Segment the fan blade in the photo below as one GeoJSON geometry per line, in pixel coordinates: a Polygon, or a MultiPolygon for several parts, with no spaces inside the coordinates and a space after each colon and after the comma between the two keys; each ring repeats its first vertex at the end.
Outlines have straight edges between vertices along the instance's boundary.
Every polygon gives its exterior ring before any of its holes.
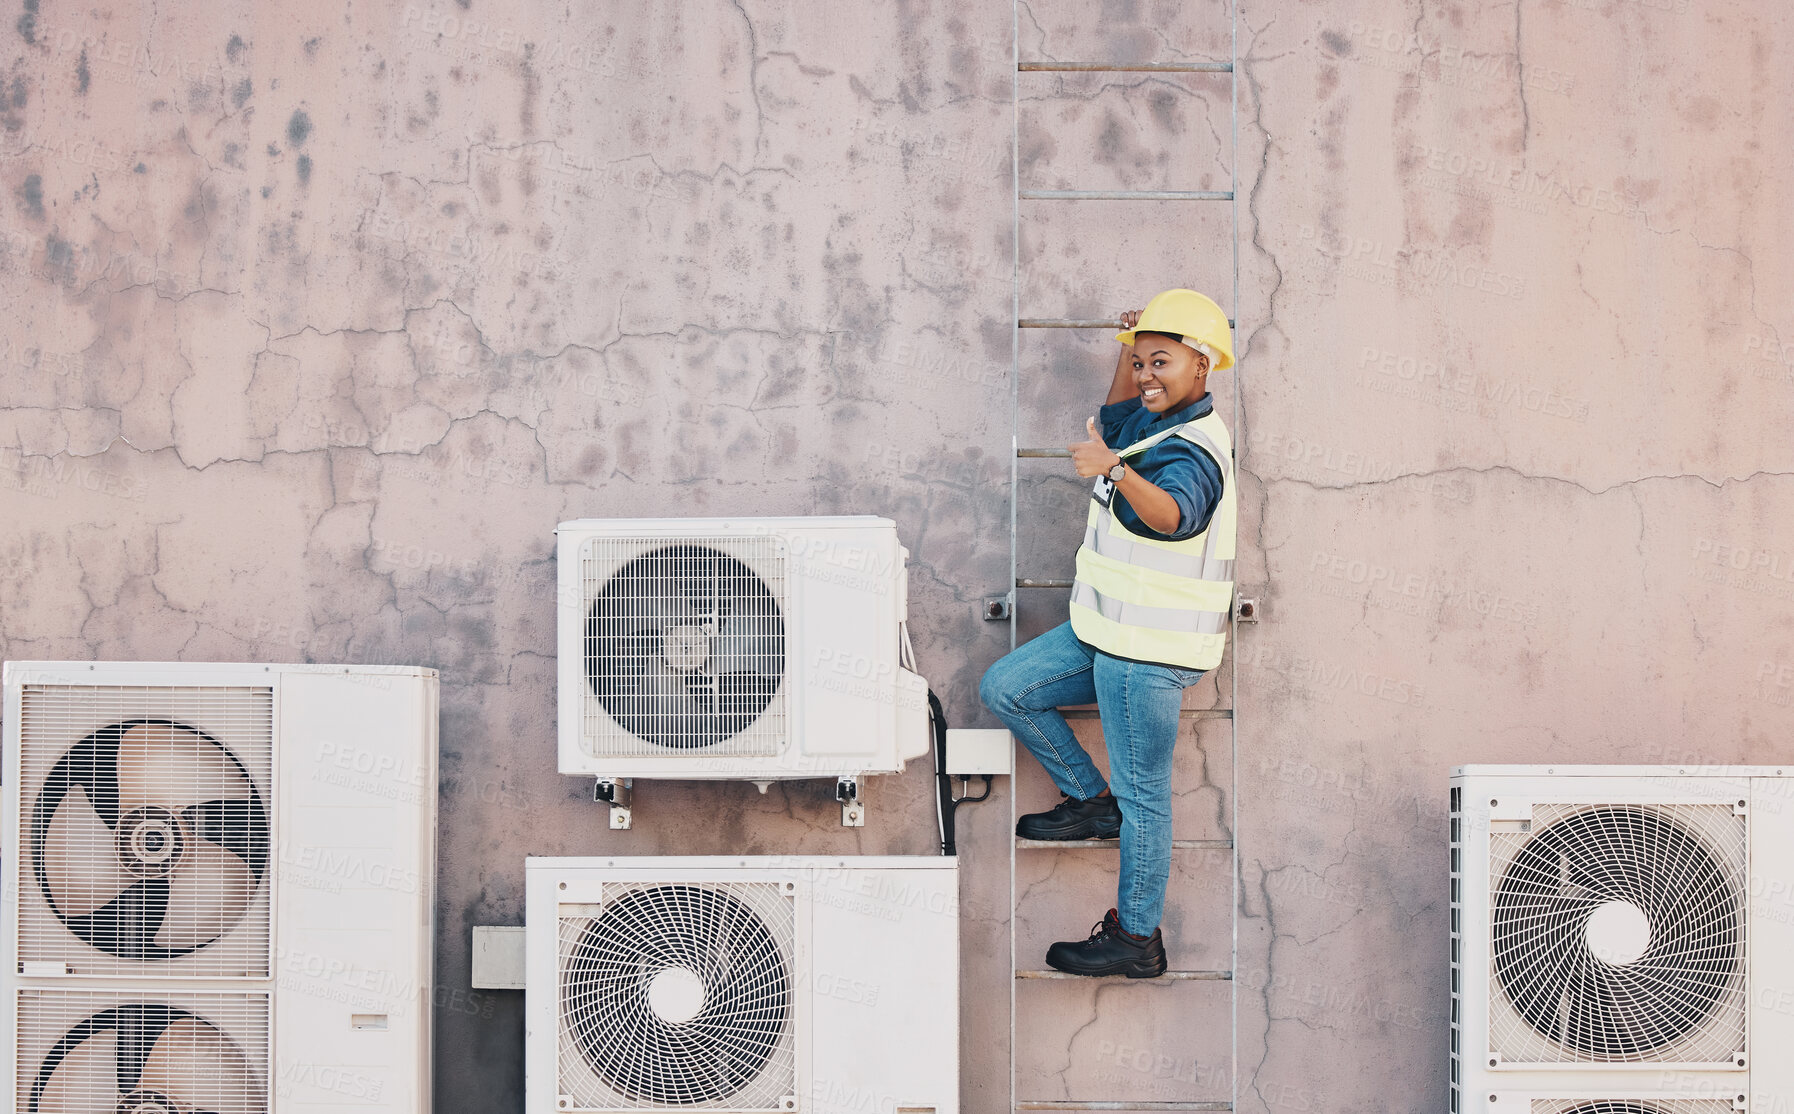
{"type": "Polygon", "coordinates": [[[238,1044],[213,1025],[188,1016],[171,1024],[156,1042],[143,1065],[141,1085],[201,1110],[221,1114],[260,1114],[264,1109],[261,1091],[253,1066],[238,1044]]]}
{"type": "Polygon", "coordinates": [[[636,691],[639,696],[652,700],[656,710],[665,713],[686,710],[692,695],[688,675],[675,671],[662,662],[656,661],[647,664],[636,681],[636,691]]]}
{"type": "Polygon", "coordinates": [[[599,678],[616,678],[633,676],[664,661],[662,635],[669,627],[697,624],[702,618],[681,599],[674,597],[664,599],[642,598],[612,599],[595,603],[587,619],[586,652],[588,675],[596,684],[599,678]]]}
{"type": "Polygon", "coordinates": [[[206,801],[249,799],[255,790],[243,769],[221,745],[192,730],[176,724],[159,722],[134,725],[121,736],[118,754],[118,776],[122,814],[148,804],[176,811],[206,801]]]}
{"type": "Polygon", "coordinates": [[[237,923],[249,907],[258,883],[240,857],[214,843],[196,839],[188,846],[179,865],[168,879],[170,887],[166,913],[154,941],[158,947],[171,950],[192,951],[217,939],[237,923]]]}
{"type": "Polygon", "coordinates": [[[38,852],[46,894],[56,912],[63,918],[91,913],[117,899],[136,879],[122,868],[113,835],[81,785],[75,785],[53,813],[38,852]]]}
{"type": "MultiPolygon", "coordinates": [[[[47,778],[38,800],[39,809],[51,807],[76,786],[83,788],[96,811],[108,828],[116,827],[118,816],[117,741],[126,729],[123,725],[114,725],[89,735],[59,759],[47,778]]],[[[48,816],[40,817],[47,824],[48,816]]]]}
{"type": "Polygon", "coordinates": [[[662,631],[669,626],[701,623],[705,616],[687,600],[679,595],[644,593],[640,595],[626,595],[610,598],[608,606],[598,613],[598,633],[601,638],[662,631]]]}
{"type": "Polygon", "coordinates": [[[153,942],[167,913],[170,885],[166,878],[141,881],[127,889],[111,902],[90,914],[63,917],[64,922],[81,939],[114,955],[133,960],[164,958],[153,942]]]}
{"type": "Polygon", "coordinates": [[[236,855],[258,879],[265,870],[270,850],[268,821],[258,799],[239,800],[206,801],[192,806],[183,813],[183,817],[201,839],[217,845],[236,855]]]}
{"type": "Polygon", "coordinates": [[[652,662],[637,679],[637,690],[629,706],[635,718],[630,726],[639,733],[653,737],[679,737],[690,731],[695,717],[701,715],[700,694],[692,691],[692,676],[674,671],[661,662],[652,662]]]}
{"type": "Polygon", "coordinates": [[[768,676],[780,676],[783,672],[782,632],[774,620],[769,617],[736,614],[725,621],[711,642],[707,671],[713,673],[752,673],[768,676]]]}
{"type": "Polygon", "coordinates": [[[114,1011],[117,1037],[116,1050],[116,1084],[121,1095],[143,1087],[142,1076],[153,1047],[171,1026],[192,1015],[166,1005],[144,1003],[121,1007],[114,1011]]]}
{"type": "Polygon", "coordinates": [[[65,1036],[46,1058],[36,1079],[28,1108],[29,1114],[114,1114],[120,1095],[116,1088],[115,1061],[117,1038],[116,1030],[83,1025],[65,1036]]]}

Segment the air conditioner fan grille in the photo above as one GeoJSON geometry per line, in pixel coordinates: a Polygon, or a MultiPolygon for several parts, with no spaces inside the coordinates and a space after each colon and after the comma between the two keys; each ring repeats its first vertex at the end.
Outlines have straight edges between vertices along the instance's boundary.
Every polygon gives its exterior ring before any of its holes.
{"type": "Polygon", "coordinates": [[[560,922],[561,1090],[587,1109],[623,1110],[668,1107],[740,1111],[778,1111],[794,1089],[792,942],[795,922],[791,896],[774,883],[723,883],[609,886],[595,915],[563,915],[560,922]]]}
{"type": "Polygon", "coordinates": [[[662,754],[670,750],[720,755],[770,756],[778,753],[785,741],[786,617],[782,541],[775,536],[666,540],[599,538],[588,543],[583,568],[584,597],[585,743],[596,756],[662,754]]]}
{"type": "Polygon", "coordinates": [[[1726,805],[1586,807],[1544,824],[1550,806],[1542,806],[1529,834],[1502,849],[1503,837],[1491,837],[1495,854],[1512,853],[1492,893],[1492,966],[1501,996],[1547,1047],[1518,1041],[1506,1048],[1500,1024],[1493,1025],[1494,1046],[1512,1062],[1546,1060],[1728,1062],[1743,1045],[1741,1005],[1744,946],[1743,824],[1726,805]]]}
{"type": "Polygon", "coordinates": [[[184,977],[258,977],[266,975],[273,827],[271,812],[272,690],[265,688],[27,685],[21,694],[20,876],[19,959],[57,964],[73,974],[184,977]]]}
{"type": "Polygon", "coordinates": [[[269,1003],[264,994],[184,994],[140,999],[120,993],[21,990],[18,1002],[18,1109],[25,1114],[144,1114],[155,1111],[204,1111],[213,1114],[266,1114],[268,1109],[269,1003]]]}

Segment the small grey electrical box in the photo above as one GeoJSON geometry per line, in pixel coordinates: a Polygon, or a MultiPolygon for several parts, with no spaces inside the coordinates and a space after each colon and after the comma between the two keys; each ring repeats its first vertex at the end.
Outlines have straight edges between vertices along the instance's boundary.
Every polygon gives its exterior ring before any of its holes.
{"type": "Polygon", "coordinates": [[[947,734],[947,773],[953,775],[1012,775],[1014,747],[1010,733],[1006,729],[948,729],[947,734]]]}
{"type": "Polygon", "coordinates": [[[526,928],[519,926],[474,926],[472,932],[472,969],[471,986],[476,989],[526,989],[526,928]]]}

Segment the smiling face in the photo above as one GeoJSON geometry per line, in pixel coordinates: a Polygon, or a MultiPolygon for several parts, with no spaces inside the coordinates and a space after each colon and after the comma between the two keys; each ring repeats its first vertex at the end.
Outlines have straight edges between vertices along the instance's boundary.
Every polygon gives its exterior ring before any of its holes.
{"type": "Polygon", "coordinates": [[[1205,396],[1209,357],[1164,334],[1139,332],[1134,340],[1132,361],[1136,385],[1140,388],[1142,405],[1156,415],[1176,410],[1205,396]]]}

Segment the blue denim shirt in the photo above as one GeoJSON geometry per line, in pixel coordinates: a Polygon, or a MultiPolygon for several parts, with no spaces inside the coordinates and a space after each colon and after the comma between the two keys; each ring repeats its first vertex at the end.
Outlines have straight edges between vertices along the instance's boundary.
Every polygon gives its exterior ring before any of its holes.
{"type": "MultiPolygon", "coordinates": [[[[1185,540],[1201,532],[1207,525],[1222,495],[1223,479],[1219,465],[1200,447],[1181,437],[1169,437],[1141,453],[1128,457],[1128,463],[1144,478],[1174,498],[1180,514],[1177,530],[1167,535],[1145,526],[1118,490],[1110,505],[1125,529],[1158,540],[1185,540]]],[[[1145,408],[1137,397],[1101,407],[1098,418],[1105,444],[1117,452],[1162,430],[1197,419],[1212,412],[1212,395],[1208,394],[1176,411],[1157,416],[1145,408]]]]}

